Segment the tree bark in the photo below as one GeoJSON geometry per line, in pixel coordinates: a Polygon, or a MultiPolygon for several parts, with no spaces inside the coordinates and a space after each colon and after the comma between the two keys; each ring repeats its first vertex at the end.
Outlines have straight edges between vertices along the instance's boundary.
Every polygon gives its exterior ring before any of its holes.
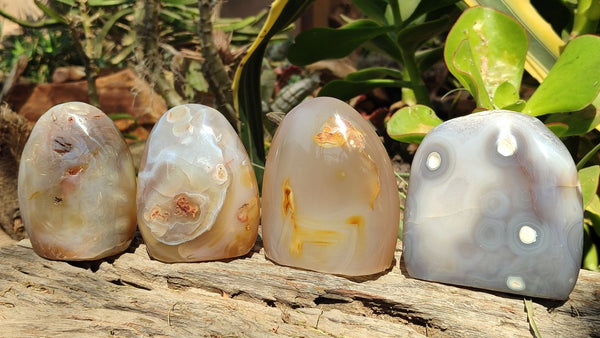
{"type": "MultiPolygon", "coordinates": [[[[144,244],[138,238],[126,253],[109,259],[88,263],[72,263],[46,260],[37,256],[29,247],[28,240],[0,248],[0,333],[9,336],[51,336],[64,334],[138,336],[240,336],[261,337],[279,334],[293,336],[348,336],[352,337],[393,336],[459,336],[472,337],[491,336],[524,337],[531,336],[523,299],[517,296],[422,281],[408,277],[401,261],[401,251],[397,250],[393,267],[379,275],[361,278],[348,278],[279,266],[266,259],[260,243],[245,257],[224,261],[182,264],[165,264],[148,258],[144,244]]],[[[574,291],[566,302],[533,300],[534,319],[542,336],[582,337],[600,335],[600,274],[582,270],[574,291]]]]}

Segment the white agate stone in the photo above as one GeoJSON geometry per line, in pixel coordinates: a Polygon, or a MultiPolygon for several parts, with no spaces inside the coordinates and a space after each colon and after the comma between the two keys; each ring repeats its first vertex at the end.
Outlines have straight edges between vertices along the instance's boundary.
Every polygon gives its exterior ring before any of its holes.
{"type": "Polygon", "coordinates": [[[279,264],[330,273],[350,276],[367,275],[381,272],[390,266],[393,259],[399,222],[399,198],[391,163],[381,141],[370,124],[348,104],[333,98],[321,97],[305,101],[288,113],[275,134],[265,167],[263,190],[262,233],[266,255],[279,264]]]}
{"type": "Polygon", "coordinates": [[[23,150],[18,179],[20,209],[24,224],[34,249],[39,255],[50,259],[69,260],[94,260],[122,252],[129,246],[136,229],[135,197],[136,187],[135,171],[130,153],[119,131],[114,124],[102,111],[86,103],[71,102],[58,105],[47,111],[37,122],[23,150]]]}
{"type": "Polygon", "coordinates": [[[537,119],[523,114],[506,111],[488,111],[454,119],[439,125],[426,136],[414,157],[405,212],[405,222],[403,242],[406,267],[411,276],[422,279],[552,299],[566,299],[573,288],[577,279],[582,256],[583,220],[582,200],[577,171],[569,153],[560,140],[537,119]]]}
{"type": "Polygon", "coordinates": [[[147,141],[138,176],[138,188],[137,199],[139,228],[152,258],[167,262],[185,262],[223,259],[243,255],[249,252],[256,240],[259,217],[259,207],[258,188],[251,162],[237,134],[222,114],[213,108],[197,104],[188,104],[174,107],[165,113],[154,127],[147,141]]]}

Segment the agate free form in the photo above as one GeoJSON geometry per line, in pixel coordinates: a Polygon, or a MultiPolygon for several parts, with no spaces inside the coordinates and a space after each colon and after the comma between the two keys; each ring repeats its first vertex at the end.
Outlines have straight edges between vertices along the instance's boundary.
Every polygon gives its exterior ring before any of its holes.
{"type": "Polygon", "coordinates": [[[135,171],[130,153],[119,131],[114,124],[102,111],[86,103],[71,102],[54,106],[38,119],[23,150],[18,179],[18,192],[21,215],[35,252],[46,258],[64,260],[93,260],[120,253],[129,246],[136,229],[135,197],[136,189],[135,171]]]}
{"type": "Polygon", "coordinates": [[[307,100],[288,113],[275,134],[266,162],[263,186],[262,232],[266,255],[279,264],[330,273],[353,276],[378,273],[391,266],[397,237],[399,217],[399,198],[391,163],[381,141],[370,124],[348,104],[333,98],[321,97],[307,100]]]}
{"type": "Polygon", "coordinates": [[[569,153],[560,140],[537,119],[523,114],[506,111],[488,111],[454,119],[437,126],[426,136],[414,157],[405,212],[404,247],[403,255],[409,275],[417,278],[552,299],[566,299],[573,288],[577,279],[582,256],[583,220],[582,200],[577,171],[569,153]]]}
{"type": "Polygon", "coordinates": [[[235,131],[221,113],[209,107],[197,104],[188,104],[174,107],[165,113],[154,127],[147,141],[138,176],[137,206],[138,210],[138,226],[152,258],[167,262],[186,262],[222,259],[244,255],[251,249],[256,240],[259,218],[259,205],[258,188],[252,165],[244,148],[235,131]]]}

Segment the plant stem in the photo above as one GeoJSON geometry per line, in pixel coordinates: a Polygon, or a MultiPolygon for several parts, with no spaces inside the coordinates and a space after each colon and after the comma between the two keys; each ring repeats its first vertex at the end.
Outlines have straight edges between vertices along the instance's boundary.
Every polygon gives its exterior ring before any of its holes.
{"type": "Polygon", "coordinates": [[[238,133],[240,129],[240,119],[233,106],[232,81],[228,74],[215,46],[213,36],[213,27],[211,17],[216,0],[199,0],[200,17],[198,23],[198,32],[200,36],[202,54],[205,59],[202,68],[204,75],[215,98],[217,108],[226,118],[238,133]]]}
{"type": "Polygon", "coordinates": [[[161,7],[159,0],[141,0],[137,4],[142,13],[136,12],[136,34],[140,43],[136,53],[136,57],[142,65],[142,73],[147,80],[155,87],[157,91],[165,100],[169,108],[185,103],[172,86],[165,78],[163,74],[163,64],[161,56],[159,52],[159,12],[161,7]]]}
{"type": "Polygon", "coordinates": [[[577,170],[581,170],[586,163],[595,155],[600,151],[600,143],[599,143],[591,150],[577,163],[576,168],[577,170]]]}
{"type": "Polygon", "coordinates": [[[573,26],[572,30],[570,34],[571,39],[572,39],[582,34],[592,34],[596,33],[596,32],[600,18],[600,1],[594,0],[578,1],[578,6],[575,12],[573,26]]]}
{"type": "Polygon", "coordinates": [[[401,14],[399,6],[399,0],[392,0],[390,1],[389,2],[390,6],[393,16],[394,21],[393,25],[397,27],[399,27],[402,25],[402,21],[401,14]]]}
{"type": "Polygon", "coordinates": [[[87,91],[90,102],[90,104],[99,108],[100,106],[100,102],[96,84],[96,80],[99,74],[99,68],[97,62],[93,54],[93,47],[94,35],[91,26],[91,20],[87,13],[86,1],[82,0],[79,0],[79,8],[81,29],[83,27],[83,45],[81,41],[81,33],[79,30],[78,23],[72,20],[69,24],[69,29],[74,41],[83,60],[85,69],[87,84],[87,91]]]}
{"type": "Polygon", "coordinates": [[[414,57],[415,55],[414,51],[401,48],[402,54],[404,80],[412,82],[411,88],[402,88],[403,100],[409,105],[413,105],[417,103],[425,105],[430,105],[430,100],[428,91],[423,81],[414,57]]]}

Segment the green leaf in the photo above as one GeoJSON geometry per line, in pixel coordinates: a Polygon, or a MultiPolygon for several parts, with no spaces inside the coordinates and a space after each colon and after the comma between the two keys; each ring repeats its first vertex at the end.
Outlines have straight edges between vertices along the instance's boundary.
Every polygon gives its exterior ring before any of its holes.
{"type": "Polygon", "coordinates": [[[11,15],[7,12],[0,8],[0,15],[10,21],[16,23],[22,27],[33,28],[47,28],[61,24],[65,24],[63,22],[58,20],[52,19],[33,21],[23,20],[11,15]]]}
{"type": "Polygon", "coordinates": [[[395,69],[384,67],[373,67],[369,68],[365,68],[357,71],[346,76],[345,80],[356,81],[360,81],[380,78],[389,77],[387,76],[397,79],[402,79],[403,75],[402,72],[395,69]]]}
{"type": "Polygon", "coordinates": [[[388,2],[385,0],[351,0],[357,8],[368,17],[373,19],[383,24],[387,23],[385,17],[385,13],[388,2]]]}
{"type": "Polygon", "coordinates": [[[490,97],[486,91],[484,81],[478,68],[475,62],[474,62],[472,53],[466,40],[463,40],[457,47],[450,61],[452,63],[447,65],[449,70],[470,93],[474,98],[478,107],[489,109],[493,109],[494,107],[490,97]]]}
{"type": "Polygon", "coordinates": [[[415,51],[420,45],[434,37],[446,31],[451,26],[452,22],[449,16],[443,16],[437,19],[410,26],[398,32],[398,42],[404,50],[411,51],[415,51]]]}
{"type": "Polygon", "coordinates": [[[77,5],[78,4],[74,1],[76,0],[55,0],[58,2],[62,3],[71,7],[73,7],[77,5]]]}
{"type": "Polygon", "coordinates": [[[493,102],[496,107],[503,109],[507,107],[512,105],[519,100],[519,96],[518,89],[514,87],[511,83],[507,82],[503,82],[497,87],[495,92],[493,96],[493,102]]]}
{"type": "Polygon", "coordinates": [[[381,53],[386,54],[396,61],[400,63],[403,61],[402,52],[399,45],[387,34],[383,34],[376,37],[366,42],[362,47],[381,53]]]}
{"type": "Polygon", "coordinates": [[[416,9],[412,13],[409,18],[406,19],[405,22],[411,22],[415,20],[423,15],[427,14],[439,9],[450,6],[460,1],[461,0],[421,0],[416,9]]]}
{"type": "Polygon", "coordinates": [[[34,0],[35,5],[43,12],[47,15],[52,19],[63,24],[68,24],[67,20],[62,16],[51,8],[43,3],[39,0],[34,0]]]}
{"type": "Polygon", "coordinates": [[[576,38],[569,42],[563,52],[550,71],[547,76],[530,98],[522,112],[535,116],[554,113],[577,111],[584,108],[594,100],[600,90],[600,37],[591,35],[584,35],[576,38]]]}
{"type": "Polygon", "coordinates": [[[600,124],[600,110],[591,105],[590,105],[585,108],[578,111],[567,113],[558,113],[550,115],[545,120],[546,124],[560,123],[565,125],[569,128],[559,137],[566,137],[586,134],[595,128],[600,124]]]}
{"type": "MultiPolygon", "coordinates": [[[[408,18],[409,18],[414,14],[417,7],[421,1],[419,0],[389,0],[392,1],[397,1],[401,16],[402,23],[406,22],[408,18]]],[[[396,24],[401,24],[400,22],[396,22],[396,24]]]]}
{"type": "MultiPolygon", "coordinates": [[[[589,203],[586,208],[586,211],[599,218],[600,218],[600,198],[598,195],[594,195],[589,203]]],[[[599,234],[600,232],[600,228],[597,228],[598,232],[599,234]]]]}
{"type": "Polygon", "coordinates": [[[591,227],[584,223],[584,239],[583,262],[583,268],[588,270],[595,271],[600,271],[600,253],[595,243],[590,239],[596,235],[593,227],[591,227]]]}
{"type": "Polygon", "coordinates": [[[259,21],[263,19],[267,12],[263,10],[259,14],[245,18],[244,19],[227,24],[215,24],[213,28],[221,30],[225,32],[235,31],[243,28],[249,26],[256,24],[259,21]]]}
{"type": "Polygon", "coordinates": [[[564,42],[554,31],[549,23],[545,21],[532,4],[530,0],[525,1],[521,0],[469,0],[468,3],[470,7],[479,6],[483,6],[490,7],[510,15],[516,19],[525,29],[529,38],[529,44],[525,68],[537,81],[542,82],[560,54],[560,50],[564,47],[564,42]]]}
{"type": "Polygon", "coordinates": [[[131,120],[135,121],[136,119],[136,117],[130,114],[126,113],[116,113],[108,115],[109,118],[114,121],[117,120],[121,120],[125,119],[126,120],[131,120]]]}
{"type": "Polygon", "coordinates": [[[108,34],[110,30],[116,23],[119,19],[134,12],[132,8],[125,8],[120,10],[111,16],[105,24],[101,30],[96,36],[94,40],[94,58],[99,59],[102,55],[102,51],[104,43],[103,42],[108,34]]]}
{"type": "Polygon", "coordinates": [[[341,58],[346,56],[366,42],[378,36],[394,30],[396,27],[386,26],[381,26],[374,21],[362,19],[354,21],[342,27],[337,29],[322,27],[313,28],[303,32],[298,35],[288,51],[288,60],[295,65],[303,66],[324,59],[341,58]]]}
{"type": "Polygon", "coordinates": [[[410,82],[388,79],[372,79],[370,80],[357,81],[341,80],[333,80],[328,83],[319,91],[318,96],[328,96],[335,97],[343,101],[349,100],[351,98],[369,91],[376,88],[385,87],[392,87],[399,88],[411,86],[410,82]]]}
{"type": "Polygon", "coordinates": [[[420,143],[428,132],[436,126],[442,123],[443,121],[437,117],[432,109],[423,105],[414,105],[405,107],[396,112],[388,121],[386,129],[390,137],[398,141],[410,143],[420,143]]]}
{"type": "Polygon", "coordinates": [[[586,163],[600,151],[600,143],[598,144],[597,144],[581,158],[581,160],[577,163],[576,168],[579,170],[583,169],[586,163]]]}
{"type": "Polygon", "coordinates": [[[567,124],[560,122],[550,122],[552,123],[547,123],[545,124],[547,128],[551,131],[558,137],[562,137],[568,133],[569,127],[567,124]]]}
{"type": "Polygon", "coordinates": [[[260,81],[263,57],[270,39],[295,21],[315,0],[275,0],[272,4],[266,19],[259,34],[248,50],[236,71],[232,85],[234,94],[234,105],[239,114],[242,121],[240,136],[253,164],[259,185],[262,183],[262,166],[265,156],[262,106],[260,90],[260,81]]]}
{"type": "Polygon", "coordinates": [[[166,4],[181,5],[185,6],[190,5],[196,5],[198,4],[198,0],[162,0],[162,2],[166,4]]]}
{"type": "Polygon", "coordinates": [[[527,313],[527,317],[530,328],[531,332],[532,331],[535,338],[540,338],[542,337],[537,327],[536,323],[534,319],[534,313],[533,304],[530,298],[526,298],[528,299],[524,299],[525,308],[527,313]]]}
{"type": "Polygon", "coordinates": [[[88,0],[87,3],[90,6],[99,7],[114,6],[121,5],[129,3],[134,3],[134,1],[130,0],[88,0]]]}
{"type": "Polygon", "coordinates": [[[475,98],[478,106],[490,109],[495,108],[492,99],[497,89],[502,83],[507,82],[515,88],[520,88],[521,79],[527,50],[527,36],[523,29],[514,19],[503,13],[489,8],[476,7],[467,10],[462,14],[448,34],[444,52],[444,58],[450,71],[475,98]]]}
{"type": "Polygon", "coordinates": [[[593,197],[596,196],[600,175],[600,166],[594,165],[580,170],[578,172],[581,189],[583,200],[583,204],[584,210],[591,202],[593,197]]]}
{"type": "Polygon", "coordinates": [[[415,59],[418,65],[420,71],[423,72],[427,70],[443,58],[443,45],[438,47],[434,47],[427,49],[418,50],[415,54],[415,59]]]}

